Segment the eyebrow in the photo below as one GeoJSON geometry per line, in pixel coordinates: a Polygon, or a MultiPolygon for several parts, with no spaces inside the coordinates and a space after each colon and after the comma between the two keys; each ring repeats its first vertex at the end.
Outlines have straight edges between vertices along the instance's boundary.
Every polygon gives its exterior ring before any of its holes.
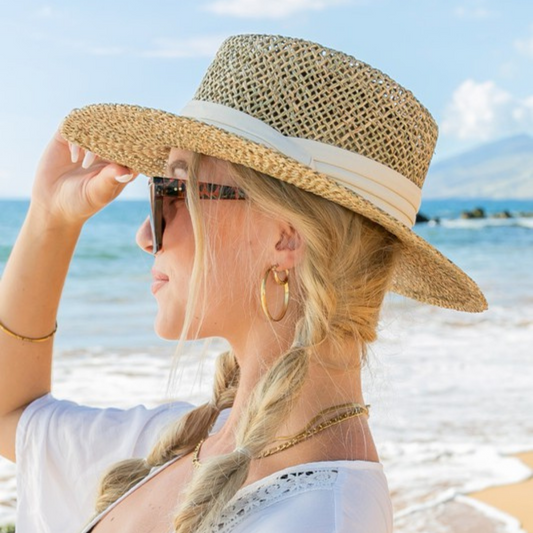
{"type": "Polygon", "coordinates": [[[184,169],[182,170],[188,171],[188,166],[187,162],[183,160],[178,159],[176,160],[175,160],[167,166],[166,172],[171,176],[173,175],[175,170],[179,168],[180,169],[184,169]]]}

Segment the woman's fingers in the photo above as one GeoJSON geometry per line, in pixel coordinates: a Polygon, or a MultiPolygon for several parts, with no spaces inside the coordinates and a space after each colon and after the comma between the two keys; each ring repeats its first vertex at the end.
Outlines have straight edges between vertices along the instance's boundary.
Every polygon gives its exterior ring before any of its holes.
{"type": "Polygon", "coordinates": [[[68,143],[71,154],[71,160],[72,164],[77,162],[79,158],[80,150],[79,146],[69,141],[68,143]]]}
{"type": "MultiPolygon", "coordinates": [[[[89,150],[85,150],[78,145],[70,141],[67,141],[71,156],[71,163],[77,163],[83,155],[82,164],[81,163],[82,168],[87,169],[98,159],[103,162],[110,163],[110,161],[107,161],[101,158],[89,150]]],[[[59,132],[60,137],[64,142],[64,139],[59,132]]]]}
{"type": "MultiPolygon", "coordinates": [[[[70,150],[71,156],[71,163],[76,163],[80,160],[80,156],[83,152],[83,149],[77,145],[69,141],[68,144],[70,150]]],[[[95,162],[98,156],[90,151],[86,150],[81,164],[82,168],[87,169],[95,162]]]]}
{"type": "Polygon", "coordinates": [[[90,151],[86,151],[85,154],[82,164],[82,168],[87,169],[93,164],[96,159],[96,155],[90,151]]]}
{"type": "Polygon", "coordinates": [[[32,191],[33,206],[39,206],[49,216],[71,223],[82,223],[118,196],[123,190],[138,174],[131,169],[118,163],[107,161],[95,154],[64,138],[58,129],[40,159],[32,191]]]}
{"type": "Polygon", "coordinates": [[[114,162],[108,161],[70,141],[66,141],[63,137],[62,140],[69,148],[71,162],[82,166],[78,168],[88,172],[82,172],[80,176],[85,183],[82,187],[91,210],[97,210],[113,200],[119,195],[129,182],[133,181],[138,175],[129,168],[114,162]]]}
{"type": "Polygon", "coordinates": [[[115,176],[115,180],[120,183],[127,183],[134,179],[135,175],[136,174],[130,173],[128,174],[121,175],[119,176],[115,176]]]}
{"type": "Polygon", "coordinates": [[[100,167],[99,172],[88,179],[86,186],[86,192],[93,206],[98,206],[108,203],[118,196],[129,182],[139,175],[127,167],[114,163],[108,163],[101,161],[91,167],[95,170],[100,167]]]}
{"type": "MultiPolygon", "coordinates": [[[[70,151],[72,164],[78,162],[83,154],[83,159],[81,165],[85,169],[89,169],[95,162],[107,164],[111,164],[112,163],[101,158],[89,150],[86,150],[68,140],[68,146],[70,151]]],[[[130,169],[121,165],[121,168],[125,168],[128,172],[125,173],[120,171],[116,172],[114,177],[115,181],[121,184],[125,184],[133,180],[138,174],[131,172],[130,169]]]]}

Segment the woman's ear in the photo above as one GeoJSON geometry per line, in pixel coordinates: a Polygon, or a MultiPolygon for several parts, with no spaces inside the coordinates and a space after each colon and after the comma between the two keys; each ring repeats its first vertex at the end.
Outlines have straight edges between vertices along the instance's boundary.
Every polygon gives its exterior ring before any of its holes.
{"type": "Polygon", "coordinates": [[[281,224],[278,239],[275,245],[276,252],[276,262],[279,266],[279,270],[291,269],[302,260],[304,249],[303,241],[297,230],[289,224],[281,224]]]}

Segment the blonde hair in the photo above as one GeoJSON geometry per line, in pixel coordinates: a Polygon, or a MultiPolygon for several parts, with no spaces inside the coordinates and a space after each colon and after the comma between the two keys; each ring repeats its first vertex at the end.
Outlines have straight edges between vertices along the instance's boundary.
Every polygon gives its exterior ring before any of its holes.
{"type": "MultiPolygon", "coordinates": [[[[386,292],[390,285],[395,263],[399,255],[399,241],[392,234],[365,218],[339,205],[287,183],[240,165],[228,163],[229,170],[237,186],[246,191],[248,208],[259,210],[279,220],[285,221],[297,230],[305,245],[305,253],[290,275],[298,287],[298,310],[293,345],[278,357],[256,385],[236,433],[236,448],[233,452],[208,459],[194,475],[174,516],[174,531],[178,533],[207,532],[219,517],[224,507],[244,483],[248,475],[251,458],[258,455],[270,443],[299,395],[306,378],[310,360],[317,357],[316,348],[326,340],[332,344],[336,357],[320,362],[329,367],[346,368],[367,362],[367,345],[375,340],[380,309],[386,292]],[[360,353],[342,354],[342,347],[348,337],[357,339],[360,353]]],[[[207,437],[220,411],[233,404],[239,381],[239,366],[231,349],[218,357],[212,401],[198,407],[168,426],[145,459],[129,459],[113,465],[102,477],[96,504],[97,515],[146,476],[152,467],[162,465],[174,457],[191,452],[201,439],[207,437]]],[[[184,322],[178,346],[178,352],[190,331],[200,287],[205,286],[207,273],[214,274],[208,263],[212,260],[210,236],[206,235],[197,188],[199,166],[204,156],[194,154],[189,174],[190,190],[187,200],[195,237],[195,255],[191,275],[190,290],[184,322]]],[[[201,303],[205,312],[205,297],[201,303]]]]}

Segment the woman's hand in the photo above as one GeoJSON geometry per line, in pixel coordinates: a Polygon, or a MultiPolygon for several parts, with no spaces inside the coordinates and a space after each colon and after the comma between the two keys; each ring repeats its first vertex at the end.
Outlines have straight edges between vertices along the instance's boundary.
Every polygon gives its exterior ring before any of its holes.
{"type": "Polygon", "coordinates": [[[112,201],[120,194],[130,180],[126,175],[131,175],[133,180],[138,174],[127,167],[95,157],[93,163],[87,168],[83,168],[82,164],[86,156],[91,159],[91,153],[71,144],[63,137],[58,129],[47,146],[39,162],[32,190],[31,209],[60,224],[82,225],[85,221],[112,201]],[[120,182],[115,178],[125,176],[120,182]],[[77,151],[77,161],[73,161],[77,151]]]}

